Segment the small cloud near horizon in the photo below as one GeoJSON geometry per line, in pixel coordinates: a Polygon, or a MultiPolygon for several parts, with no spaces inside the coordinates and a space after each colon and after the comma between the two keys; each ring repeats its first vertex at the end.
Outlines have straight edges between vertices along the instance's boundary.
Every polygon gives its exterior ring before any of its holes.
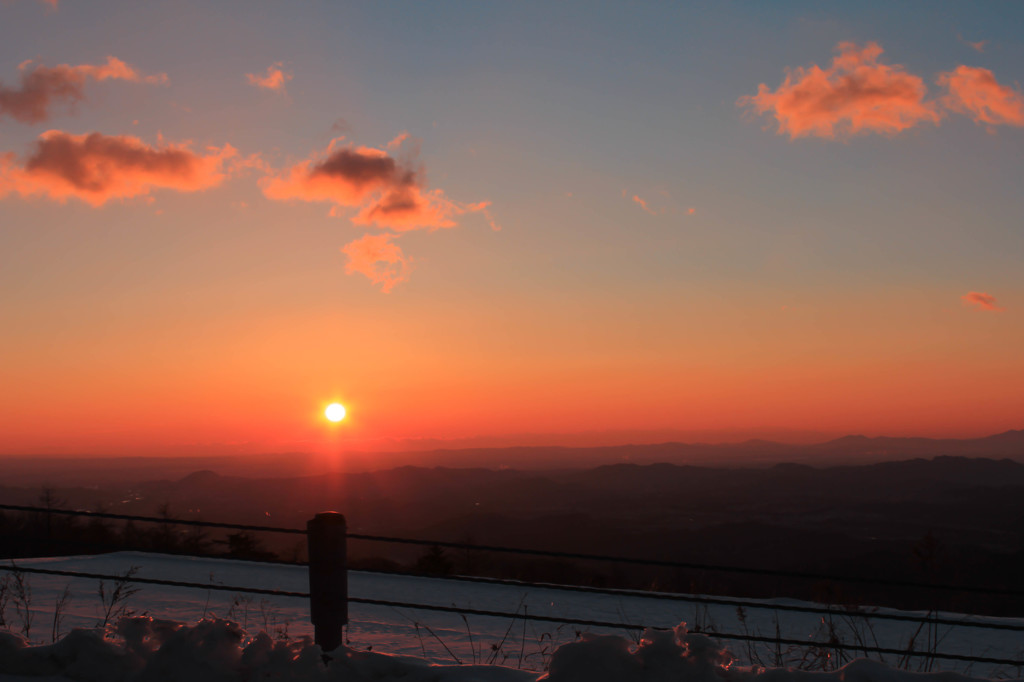
{"type": "MultiPolygon", "coordinates": [[[[32,152],[22,165],[18,165],[13,154],[0,155],[0,200],[9,194],[17,194],[25,198],[43,196],[62,203],[69,198],[76,198],[94,207],[99,207],[113,199],[127,199],[148,194],[155,189],[170,189],[182,192],[200,191],[219,185],[234,168],[226,168],[227,162],[237,156],[237,150],[226,144],[222,147],[208,147],[205,154],[195,153],[183,145],[150,146],[133,136],[108,136],[98,133],[75,135],[52,129],[38,137],[32,152]]],[[[252,164],[252,158],[240,161],[242,166],[252,164]]]]}
{"type": "Polygon", "coordinates": [[[996,298],[992,295],[987,293],[971,291],[967,294],[961,296],[961,300],[967,305],[973,306],[977,309],[986,311],[997,312],[1003,311],[1004,309],[996,305],[996,298]]]}
{"type": "Polygon", "coordinates": [[[79,102],[85,99],[84,87],[87,80],[101,81],[108,80],[148,83],[165,83],[169,80],[166,74],[141,75],[134,67],[115,57],[109,55],[105,64],[92,65],[88,64],[76,65],[61,64],[51,68],[28,59],[19,65],[20,83],[19,87],[7,87],[0,81],[0,116],[5,114],[23,123],[36,123],[48,120],[51,114],[52,105],[58,102],[67,104],[71,109],[79,102]]]}
{"type": "Polygon", "coordinates": [[[263,89],[280,92],[284,92],[287,83],[294,78],[292,74],[283,70],[283,62],[275,62],[267,68],[266,74],[262,75],[254,74],[246,74],[246,78],[250,84],[263,89]]]}

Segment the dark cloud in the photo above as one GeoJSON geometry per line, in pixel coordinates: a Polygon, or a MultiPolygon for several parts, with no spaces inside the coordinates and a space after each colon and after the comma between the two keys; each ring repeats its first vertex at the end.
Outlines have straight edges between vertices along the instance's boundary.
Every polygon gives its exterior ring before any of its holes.
{"type": "Polygon", "coordinates": [[[114,79],[135,82],[160,83],[167,81],[166,73],[143,77],[133,67],[110,55],[105,64],[72,66],[66,64],[50,67],[28,61],[21,64],[19,68],[21,72],[19,87],[8,87],[0,83],[0,115],[7,115],[24,123],[37,123],[48,119],[54,104],[61,103],[72,107],[84,98],[84,85],[89,80],[100,81],[114,79]]]}

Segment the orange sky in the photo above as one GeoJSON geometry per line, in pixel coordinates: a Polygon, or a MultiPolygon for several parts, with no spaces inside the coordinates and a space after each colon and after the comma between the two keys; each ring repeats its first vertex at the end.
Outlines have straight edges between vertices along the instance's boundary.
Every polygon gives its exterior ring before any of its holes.
{"type": "Polygon", "coordinates": [[[318,6],[299,18],[273,4],[231,13],[187,2],[174,9],[121,2],[25,2],[0,5],[0,23],[13,28],[0,53],[0,453],[173,454],[396,448],[427,442],[552,442],[637,440],[691,432],[724,439],[770,434],[978,436],[1024,426],[1024,310],[1021,166],[1024,155],[1024,42],[994,10],[815,6],[800,3],[707,9],[613,5],[579,15],[537,6],[415,8],[318,6]],[[321,410],[335,399],[350,409],[342,425],[329,425],[321,410]]]}

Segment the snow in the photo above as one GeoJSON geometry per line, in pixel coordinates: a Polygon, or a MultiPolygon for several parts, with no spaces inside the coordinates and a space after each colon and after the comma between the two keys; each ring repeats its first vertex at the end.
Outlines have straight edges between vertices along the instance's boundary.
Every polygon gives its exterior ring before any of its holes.
{"type": "MultiPolygon", "coordinates": [[[[800,602],[748,600],[742,620],[734,607],[701,606],[641,596],[599,595],[525,586],[492,585],[427,578],[350,572],[350,595],[359,597],[603,621],[642,623],[656,627],[637,641],[637,633],[514,619],[472,616],[352,604],[345,643],[325,666],[319,648],[312,644],[307,600],[145,584],[112,610],[124,617],[104,630],[98,627],[106,611],[95,580],[24,573],[31,587],[29,643],[10,602],[7,608],[7,626],[17,634],[0,634],[0,682],[94,680],[362,680],[526,682],[546,673],[548,681],[620,682],[679,679],[697,682],[959,682],[970,678],[950,670],[990,678],[1021,678],[1021,670],[943,661],[911,660],[911,664],[947,670],[929,675],[895,669],[896,657],[875,661],[810,660],[814,667],[840,668],[831,672],[795,670],[805,652],[783,652],[780,668],[766,647],[759,650],[740,642],[727,643],[731,654],[714,641],[679,624],[774,637],[777,622],[780,636],[808,640],[829,638],[822,616],[774,611],[771,607],[800,602]],[[71,596],[55,624],[55,604],[66,587],[71,596]]],[[[123,552],[109,555],[19,560],[21,566],[122,575],[135,565],[139,577],[303,592],[307,589],[306,569],[300,567],[202,558],[123,552]]],[[[928,636],[944,652],[1021,659],[1022,633],[948,626],[917,633],[918,649],[928,636]]],[[[848,643],[865,638],[872,645],[904,648],[918,625],[842,617],[833,620],[833,633],[848,643]]],[[[987,622],[1024,624],[1022,619],[975,619],[987,622]]],[[[105,593],[109,596],[113,581],[105,581],[105,593]]]]}
{"type": "Polygon", "coordinates": [[[494,665],[439,665],[417,658],[362,651],[342,646],[325,658],[321,649],[307,638],[274,641],[264,632],[250,637],[234,622],[212,618],[190,625],[147,617],[123,618],[106,637],[100,629],[77,629],[50,645],[28,646],[15,635],[0,633],[0,681],[45,680],[49,682],[119,682],[161,680],[186,680],[190,682],[271,681],[313,682],[339,680],[350,682],[535,682],[668,682],[675,679],[690,682],[961,682],[972,679],[956,673],[918,673],[896,670],[874,661],[859,659],[833,672],[794,671],[781,668],[732,667],[733,656],[704,635],[688,633],[682,625],[672,630],[647,630],[638,645],[616,635],[586,635],[555,650],[547,674],[494,665]]]}

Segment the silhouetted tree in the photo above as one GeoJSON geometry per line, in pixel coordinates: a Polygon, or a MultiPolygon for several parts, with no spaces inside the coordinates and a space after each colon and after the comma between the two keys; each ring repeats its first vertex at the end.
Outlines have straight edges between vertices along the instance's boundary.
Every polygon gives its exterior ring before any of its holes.
{"type": "MultiPolygon", "coordinates": [[[[116,534],[105,519],[95,517],[90,518],[83,531],[82,536],[83,541],[97,550],[101,551],[112,548],[116,544],[117,540],[116,534]]],[[[106,511],[106,507],[100,503],[94,505],[94,512],[102,513],[106,511]]]]}
{"type": "Polygon", "coordinates": [[[928,530],[924,537],[913,546],[912,553],[922,574],[928,579],[933,579],[937,571],[940,558],[944,550],[943,544],[935,535],[932,530],[928,530]]]}
{"type": "Polygon", "coordinates": [[[454,568],[452,561],[446,555],[443,548],[438,545],[431,545],[422,556],[417,559],[415,566],[415,571],[428,575],[448,575],[452,573],[454,568]]]}
{"type": "Polygon", "coordinates": [[[274,553],[266,550],[258,539],[250,533],[246,531],[240,531],[227,536],[228,552],[229,556],[235,558],[263,560],[269,560],[277,557],[274,553]]]}
{"type": "Polygon", "coordinates": [[[74,517],[54,514],[49,511],[66,508],[68,504],[67,500],[58,496],[55,488],[48,486],[43,486],[37,499],[39,506],[47,510],[41,514],[38,520],[41,527],[40,532],[45,534],[46,538],[51,539],[71,526],[74,517]]]}
{"type": "Polygon", "coordinates": [[[132,520],[126,521],[121,533],[121,542],[126,548],[133,549],[141,549],[144,537],[143,535],[135,525],[132,520]]]}
{"type": "Polygon", "coordinates": [[[204,528],[197,526],[191,526],[181,539],[181,549],[188,554],[202,555],[209,552],[211,543],[208,533],[204,528]]]}
{"type": "Polygon", "coordinates": [[[153,541],[154,549],[169,552],[175,552],[179,550],[178,529],[178,525],[169,522],[175,520],[175,518],[171,511],[170,503],[165,501],[157,510],[157,516],[166,522],[158,524],[156,529],[152,533],[151,537],[153,541]]]}

